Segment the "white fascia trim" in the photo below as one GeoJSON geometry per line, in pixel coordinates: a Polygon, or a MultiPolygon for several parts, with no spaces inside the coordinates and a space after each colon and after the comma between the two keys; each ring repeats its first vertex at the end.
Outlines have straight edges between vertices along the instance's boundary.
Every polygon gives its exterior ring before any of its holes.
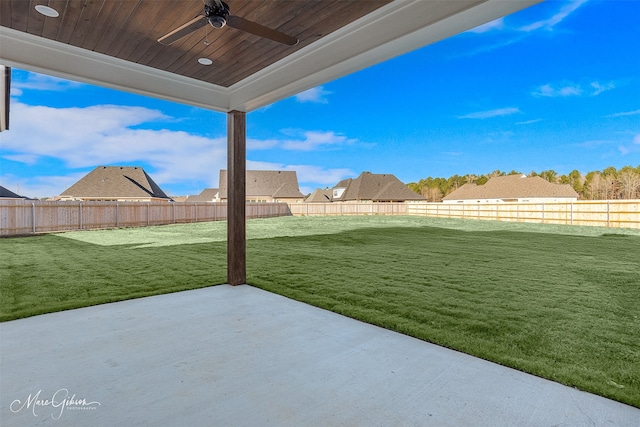
{"type": "Polygon", "coordinates": [[[222,112],[229,112],[229,89],[127,61],[4,27],[0,27],[0,63],[5,65],[58,77],[148,96],[222,112]]]}
{"type": "Polygon", "coordinates": [[[544,0],[488,0],[446,1],[436,2],[420,0],[396,0],[323,38],[317,42],[260,71],[230,87],[230,109],[252,111],[303,91],[452,36],[525,8],[544,0]],[[461,10],[435,22],[425,19],[434,3],[457,5],[461,10]]]}

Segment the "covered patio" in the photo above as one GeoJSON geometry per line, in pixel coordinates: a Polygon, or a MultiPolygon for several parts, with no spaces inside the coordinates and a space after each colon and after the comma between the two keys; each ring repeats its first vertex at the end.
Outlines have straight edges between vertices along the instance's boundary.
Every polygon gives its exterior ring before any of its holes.
{"type": "Polygon", "coordinates": [[[581,391],[282,297],[247,285],[234,287],[222,285],[208,288],[54,313],[3,323],[1,329],[2,361],[0,422],[4,425],[181,426],[491,426],[595,425],[636,426],[640,416],[639,409],[581,391]]]}

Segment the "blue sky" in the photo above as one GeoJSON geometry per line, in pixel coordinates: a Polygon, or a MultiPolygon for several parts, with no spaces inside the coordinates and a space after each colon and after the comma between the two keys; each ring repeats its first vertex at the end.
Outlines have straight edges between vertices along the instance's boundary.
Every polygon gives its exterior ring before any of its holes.
{"type": "MultiPolygon", "coordinates": [[[[526,172],[553,169],[562,175],[576,169],[584,173],[612,166],[640,165],[640,0],[580,0],[576,1],[548,1],[486,25],[305,92],[247,114],[248,169],[296,170],[303,193],[336,184],[340,179],[357,176],[363,171],[394,174],[406,183],[428,177],[489,173],[496,169],[526,172]]],[[[11,129],[0,134],[0,185],[30,197],[56,196],[98,165],[141,165],[170,196],[196,194],[206,187],[217,187],[219,170],[226,168],[226,114],[219,113],[13,69],[11,129]]]]}

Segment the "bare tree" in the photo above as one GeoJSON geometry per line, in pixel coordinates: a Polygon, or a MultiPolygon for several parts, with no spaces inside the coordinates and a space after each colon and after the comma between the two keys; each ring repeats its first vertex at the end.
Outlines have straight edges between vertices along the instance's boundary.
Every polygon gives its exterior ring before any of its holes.
{"type": "Polygon", "coordinates": [[[587,179],[586,187],[588,198],[592,200],[599,199],[601,194],[602,181],[602,177],[600,173],[596,172],[597,173],[590,174],[588,181],[587,179]]]}
{"type": "Polygon", "coordinates": [[[422,195],[426,198],[428,202],[438,202],[442,201],[442,199],[443,195],[441,190],[437,187],[424,187],[422,190],[422,195]]]}
{"type": "Polygon", "coordinates": [[[632,199],[640,197],[640,174],[630,168],[624,168],[618,173],[619,192],[620,198],[625,199],[632,199]]]}
{"type": "Polygon", "coordinates": [[[617,190],[616,192],[617,184],[617,180],[615,176],[611,175],[603,175],[602,178],[603,183],[601,191],[601,199],[607,200],[616,198],[617,190]]]}

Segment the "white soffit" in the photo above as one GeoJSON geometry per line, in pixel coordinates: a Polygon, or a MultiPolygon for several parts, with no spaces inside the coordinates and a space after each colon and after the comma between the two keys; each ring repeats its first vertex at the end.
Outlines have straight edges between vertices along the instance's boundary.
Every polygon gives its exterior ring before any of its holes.
{"type": "Polygon", "coordinates": [[[456,0],[438,1],[416,0],[396,0],[228,88],[215,85],[126,61],[0,26],[0,63],[6,65],[82,82],[89,83],[222,112],[234,110],[251,111],[351,73],[419,48],[538,3],[543,0],[456,0]],[[435,20],[429,17],[437,10],[446,17],[435,20]]]}

